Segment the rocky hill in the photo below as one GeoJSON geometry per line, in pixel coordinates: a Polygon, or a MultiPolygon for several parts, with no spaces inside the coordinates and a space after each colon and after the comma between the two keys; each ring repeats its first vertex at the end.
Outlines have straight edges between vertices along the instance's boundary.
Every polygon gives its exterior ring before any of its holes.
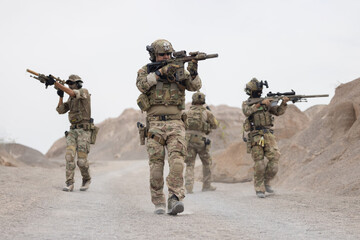
{"type": "MultiPolygon", "coordinates": [[[[138,121],[145,123],[145,114],[142,114],[141,111],[132,109],[126,109],[119,117],[108,119],[96,125],[100,127],[96,144],[92,145],[89,157],[92,161],[124,159],[146,159],[147,157],[146,147],[139,144],[139,137],[136,125],[138,121]]],[[[242,120],[243,120],[241,109],[224,105],[218,106],[210,106],[212,111],[220,122],[220,127],[209,135],[214,142],[212,149],[214,151],[222,151],[233,142],[241,139],[242,120]]],[[[65,154],[66,142],[64,136],[54,143],[45,156],[49,158],[63,158],[65,154]]]]}
{"type": "Polygon", "coordinates": [[[12,143],[2,143],[0,146],[0,165],[9,166],[36,166],[47,167],[54,166],[54,163],[50,162],[42,153],[36,150],[20,144],[12,143]]]}
{"type": "Polygon", "coordinates": [[[360,167],[360,94],[360,78],[348,83],[342,84],[336,88],[335,95],[328,106],[325,107],[314,116],[309,126],[292,138],[288,143],[282,142],[280,146],[282,150],[281,170],[277,182],[278,184],[296,189],[310,189],[321,192],[330,192],[345,195],[355,195],[360,193],[360,179],[359,175],[360,167]]]}
{"type": "MultiPolygon", "coordinates": [[[[351,82],[343,84],[336,88],[335,95],[329,105],[316,106],[304,112],[299,111],[296,107],[290,105],[285,115],[275,118],[275,132],[281,152],[280,170],[273,184],[294,189],[333,193],[347,195],[355,195],[360,193],[360,179],[359,175],[360,167],[360,123],[359,119],[360,113],[360,78],[351,82]]],[[[223,153],[216,156],[214,160],[213,172],[215,181],[238,182],[251,180],[253,163],[249,154],[246,154],[245,143],[239,142],[231,146],[223,153]]]]}

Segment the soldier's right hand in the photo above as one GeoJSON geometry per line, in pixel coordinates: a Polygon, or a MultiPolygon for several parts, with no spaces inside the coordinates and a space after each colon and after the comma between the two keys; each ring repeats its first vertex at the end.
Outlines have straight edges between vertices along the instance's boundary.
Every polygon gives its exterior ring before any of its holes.
{"type": "Polygon", "coordinates": [[[263,100],[262,100],[261,104],[268,106],[270,105],[271,101],[270,99],[265,99],[263,100]]]}
{"type": "Polygon", "coordinates": [[[58,91],[57,89],[57,95],[59,95],[59,97],[63,98],[64,96],[64,91],[59,89],[58,91]]]}
{"type": "Polygon", "coordinates": [[[161,74],[165,77],[166,77],[169,82],[175,82],[176,78],[175,74],[177,69],[179,68],[179,66],[174,64],[169,64],[165,66],[160,69],[161,74]]]}

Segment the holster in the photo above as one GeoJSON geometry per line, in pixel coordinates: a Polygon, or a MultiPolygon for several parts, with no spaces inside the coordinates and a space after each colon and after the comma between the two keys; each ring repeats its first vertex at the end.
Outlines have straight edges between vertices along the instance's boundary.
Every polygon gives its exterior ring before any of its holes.
{"type": "Polygon", "coordinates": [[[210,139],[204,137],[203,140],[204,140],[205,148],[207,151],[210,151],[211,141],[210,139]]]}
{"type": "Polygon", "coordinates": [[[139,133],[140,141],[140,145],[145,145],[145,139],[147,136],[147,129],[145,125],[139,122],[137,122],[137,125],[139,133]]]}
{"type": "Polygon", "coordinates": [[[90,144],[95,144],[97,135],[99,130],[99,127],[95,126],[92,122],[90,125],[91,134],[90,139],[90,144]]]}

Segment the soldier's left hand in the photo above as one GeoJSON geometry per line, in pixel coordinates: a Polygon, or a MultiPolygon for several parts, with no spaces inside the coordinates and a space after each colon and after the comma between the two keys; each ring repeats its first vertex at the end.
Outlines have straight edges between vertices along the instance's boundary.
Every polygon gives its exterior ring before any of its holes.
{"type": "Polygon", "coordinates": [[[45,86],[46,84],[46,87],[50,86],[55,84],[56,80],[50,75],[46,78],[45,86]]]}
{"type": "Polygon", "coordinates": [[[188,65],[187,70],[191,73],[189,74],[194,77],[198,74],[197,70],[198,72],[198,62],[195,60],[193,60],[189,62],[188,65]]]}
{"type": "Polygon", "coordinates": [[[282,100],[283,100],[284,103],[286,103],[291,100],[289,98],[285,96],[282,100]]]}
{"type": "Polygon", "coordinates": [[[167,77],[165,78],[167,78],[169,82],[175,82],[176,78],[175,73],[176,75],[176,72],[179,67],[178,65],[173,64],[169,64],[160,69],[160,71],[162,74],[163,75],[167,77]]]}

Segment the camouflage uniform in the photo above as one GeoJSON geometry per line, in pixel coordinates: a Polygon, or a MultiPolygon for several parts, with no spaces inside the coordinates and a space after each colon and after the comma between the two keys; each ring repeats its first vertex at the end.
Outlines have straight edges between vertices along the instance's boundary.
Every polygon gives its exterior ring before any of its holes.
{"type": "Polygon", "coordinates": [[[71,124],[69,133],[67,131],[66,141],[67,145],[65,158],[66,160],[66,184],[74,184],[75,162],[75,157],[77,153],[77,164],[82,174],[83,182],[91,179],[89,171],[89,164],[87,158],[88,154],[90,150],[90,141],[91,133],[90,128],[91,108],[90,95],[87,89],[82,88],[77,90],[73,90],[76,96],[74,97],[69,97],[68,101],[58,106],[56,110],[60,114],[64,114],[69,111],[68,117],[71,124]]]}
{"type": "Polygon", "coordinates": [[[251,152],[252,158],[254,161],[254,183],[255,191],[265,193],[265,186],[270,186],[270,182],[275,176],[278,170],[278,164],[280,156],[280,152],[277,145],[276,140],[273,134],[273,130],[271,128],[273,125],[274,119],[273,115],[278,116],[284,114],[287,107],[286,103],[282,102],[280,106],[268,107],[264,105],[258,107],[254,104],[249,106],[245,100],[242,105],[243,112],[247,119],[245,123],[249,125],[243,129],[251,131],[248,135],[248,152],[251,152]],[[265,167],[264,156],[269,160],[265,167]]]}
{"type": "MultiPolygon", "coordinates": [[[[150,183],[151,199],[154,205],[166,205],[165,196],[163,192],[164,180],[163,175],[165,152],[165,147],[167,148],[169,165],[169,174],[166,179],[169,192],[169,197],[174,195],[181,201],[185,196],[183,176],[184,160],[186,153],[185,130],[184,123],[181,118],[181,112],[185,106],[185,89],[191,91],[195,91],[201,88],[201,78],[197,75],[193,77],[185,70],[186,80],[180,84],[163,79],[154,83],[154,85],[150,85],[148,79],[155,79],[155,73],[148,73],[146,64],[138,72],[136,84],[141,93],[140,97],[146,102],[147,108],[142,108],[142,110],[147,112],[147,125],[148,129],[147,140],[147,151],[149,156],[150,176],[150,183]]],[[[160,43],[164,43],[169,44],[166,40],[161,40],[160,43]]]]}
{"type": "MultiPolygon", "coordinates": [[[[206,102],[204,101],[199,105],[194,105],[194,99],[193,104],[190,108],[186,113],[186,122],[185,120],[187,149],[188,151],[187,156],[185,160],[186,165],[185,182],[185,187],[188,193],[193,193],[194,177],[194,169],[196,156],[198,153],[202,162],[203,170],[203,191],[212,189],[215,190],[214,186],[211,188],[211,169],[212,159],[210,154],[211,140],[205,137],[210,133],[212,129],[216,129],[218,125],[217,121],[213,114],[202,105],[206,102]]],[[[194,95],[196,99],[198,95],[195,93],[194,95]]]]}

